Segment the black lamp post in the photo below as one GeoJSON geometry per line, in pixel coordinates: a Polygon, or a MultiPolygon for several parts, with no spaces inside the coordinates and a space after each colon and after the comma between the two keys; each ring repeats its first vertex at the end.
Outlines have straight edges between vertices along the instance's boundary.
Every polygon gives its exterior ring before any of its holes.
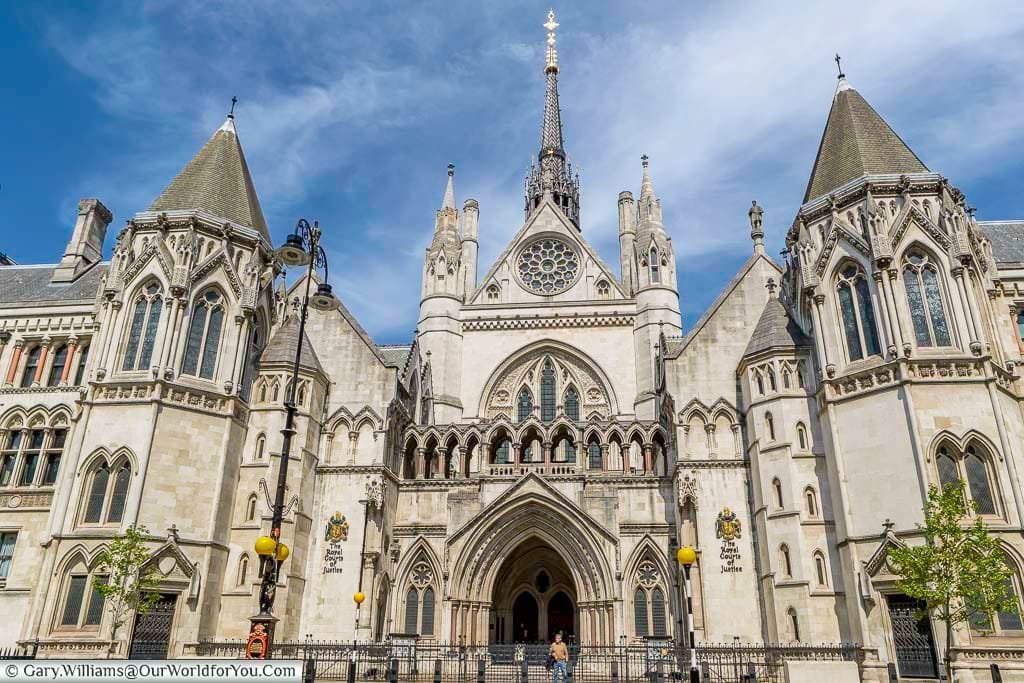
{"type": "Polygon", "coordinates": [[[689,682],[694,683],[699,683],[700,679],[699,670],[697,666],[695,634],[694,626],[691,579],[691,568],[696,560],[696,553],[692,547],[685,546],[678,549],[676,556],[679,563],[684,567],[684,596],[687,615],[688,630],[687,647],[689,654],[689,682]]]}
{"type": "Polygon", "coordinates": [[[295,433],[294,424],[296,412],[295,400],[308,307],[323,311],[335,309],[339,303],[326,281],[328,274],[326,254],[319,244],[321,231],[316,220],[312,226],[304,219],[300,219],[293,233],[288,236],[284,245],[275,251],[276,257],[288,267],[308,266],[305,291],[300,310],[300,321],[290,385],[285,397],[286,418],[275,496],[273,505],[270,535],[258,538],[255,548],[261,559],[261,583],[259,595],[259,613],[250,618],[251,626],[246,648],[246,657],[253,659],[269,658],[273,639],[274,627],[278,619],[272,612],[281,564],[290,552],[280,538],[285,505],[284,501],[292,437],[295,433]],[[319,284],[315,293],[310,296],[310,283],[318,267],[323,270],[325,281],[319,284]]]}

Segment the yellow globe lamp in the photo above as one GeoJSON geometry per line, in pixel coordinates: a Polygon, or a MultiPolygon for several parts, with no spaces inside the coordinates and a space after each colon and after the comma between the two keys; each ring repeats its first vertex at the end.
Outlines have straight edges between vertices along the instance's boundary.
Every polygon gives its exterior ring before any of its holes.
{"type": "Polygon", "coordinates": [[[358,591],[353,595],[353,599],[357,606],[362,604],[365,600],[365,596],[363,592],[358,591]]]}
{"type": "Polygon", "coordinates": [[[268,536],[262,536],[257,539],[254,546],[257,554],[261,556],[269,556],[274,553],[275,543],[274,539],[268,536]]]}
{"type": "Polygon", "coordinates": [[[277,552],[276,559],[280,562],[282,562],[289,556],[290,552],[288,546],[283,543],[279,543],[277,547],[277,552]]]}
{"type": "Polygon", "coordinates": [[[676,554],[677,561],[682,565],[689,566],[693,564],[696,560],[696,553],[692,547],[684,546],[679,548],[676,554]]]}

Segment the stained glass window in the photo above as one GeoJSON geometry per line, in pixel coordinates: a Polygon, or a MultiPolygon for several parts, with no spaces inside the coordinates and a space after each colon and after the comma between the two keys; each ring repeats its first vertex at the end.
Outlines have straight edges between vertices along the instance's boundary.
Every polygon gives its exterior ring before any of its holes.
{"type": "Polygon", "coordinates": [[[634,605],[635,633],[637,637],[649,636],[648,622],[647,593],[643,590],[639,588],[635,591],[634,598],[634,605]]]}
{"type": "Polygon", "coordinates": [[[580,410],[579,397],[574,387],[570,386],[566,392],[564,401],[565,411],[567,418],[574,421],[578,421],[580,418],[580,410]]]}
{"type": "Polygon", "coordinates": [[[525,387],[523,387],[520,392],[517,399],[518,411],[517,418],[520,422],[529,418],[533,411],[532,397],[529,390],[525,387]]]}
{"type": "Polygon", "coordinates": [[[987,469],[984,462],[973,447],[968,447],[964,463],[969,488],[971,497],[977,505],[977,509],[980,514],[996,514],[992,492],[989,481],[987,469]]]}
{"type": "Polygon", "coordinates": [[[866,355],[880,355],[880,343],[868,283],[862,270],[851,263],[843,268],[839,276],[837,291],[840,313],[849,359],[853,361],[859,360],[866,355]]]}
{"type": "Polygon", "coordinates": [[[877,355],[880,353],[879,340],[867,280],[861,274],[856,283],[856,288],[858,296],[858,304],[860,309],[863,328],[863,334],[868,355],[877,355]]]}
{"type": "Polygon", "coordinates": [[[192,319],[189,327],[185,357],[182,370],[183,374],[194,375],[207,379],[213,379],[220,339],[224,312],[224,305],[220,294],[211,290],[198,299],[193,307],[192,319]]]}
{"type": "Polygon", "coordinates": [[[136,300],[135,308],[130,329],[122,366],[122,370],[145,370],[150,364],[162,308],[162,300],[160,296],[160,286],[153,282],[142,291],[136,300]]]}
{"type": "Polygon", "coordinates": [[[588,447],[589,469],[595,470],[599,470],[603,469],[602,455],[600,445],[596,442],[591,441],[588,447]]]}
{"type": "Polygon", "coordinates": [[[555,374],[554,369],[550,361],[546,360],[541,373],[541,419],[546,422],[554,420],[556,411],[555,398],[555,374]]]}
{"type": "Polygon", "coordinates": [[[838,292],[844,331],[848,348],[848,354],[851,361],[862,359],[863,354],[858,331],[856,315],[854,308],[853,297],[851,288],[848,284],[844,283],[839,286],[838,292]]]}
{"type": "Polygon", "coordinates": [[[925,253],[915,251],[908,254],[903,270],[904,284],[915,333],[915,339],[919,347],[942,346],[952,345],[936,267],[925,253]]]}

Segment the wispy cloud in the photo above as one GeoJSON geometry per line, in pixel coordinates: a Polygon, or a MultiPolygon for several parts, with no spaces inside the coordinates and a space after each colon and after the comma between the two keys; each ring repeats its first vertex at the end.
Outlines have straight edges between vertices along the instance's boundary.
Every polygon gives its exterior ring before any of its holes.
{"type": "MultiPolygon", "coordinates": [[[[543,84],[540,70],[545,4],[517,7],[466,2],[370,6],[353,2],[306,4],[158,2],[120,8],[83,28],[79,17],[41,18],[42,34],[70,67],[96,84],[96,101],[110,120],[124,123],[124,142],[106,161],[82,168],[83,182],[66,191],[76,199],[86,182],[112,193],[122,216],[141,209],[219,124],[231,94],[241,95],[238,127],[265,210],[278,236],[300,215],[319,216],[326,226],[341,295],[370,332],[390,342],[407,338],[415,323],[423,249],[428,242],[448,160],[458,164],[457,192],[481,202],[481,273],[522,224],[521,177],[537,147],[543,84]]],[[[639,15],[630,6],[566,5],[560,11],[561,93],[567,145],[583,176],[583,232],[609,263],[617,263],[616,198],[619,191],[639,185],[639,155],[647,152],[679,259],[680,287],[688,322],[694,319],[732,275],[728,267],[749,254],[745,211],[754,197],[765,207],[769,244],[778,248],[802,195],[834,87],[833,53],[840,52],[851,81],[931,167],[996,207],[1013,203],[970,190],[972,181],[1019,163],[1014,153],[1024,139],[1024,4],[931,2],[926,13],[881,0],[862,4],[854,15],[844,3],[747,3],[707,6],[652,0],[639,15]]]]}

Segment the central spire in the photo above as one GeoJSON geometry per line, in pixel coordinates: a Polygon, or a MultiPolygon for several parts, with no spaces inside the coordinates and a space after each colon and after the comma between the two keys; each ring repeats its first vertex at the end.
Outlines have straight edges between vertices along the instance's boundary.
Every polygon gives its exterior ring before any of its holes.
{"type": "Polygon", "coordinates": [[[544,28],[548,30],[546,57],[544,70],[546,83],[544,108],[538,164],[532,166],[526,180],[525,210],[527,217],[539,206],[544,196],[549,194],[555,202],[579,230],[579,178],[572,173],[571,164],[567,163],[563,140],[558,91],[558,65],[555,30],[558,26],[553,9],[549,11],[544,28]]]}

